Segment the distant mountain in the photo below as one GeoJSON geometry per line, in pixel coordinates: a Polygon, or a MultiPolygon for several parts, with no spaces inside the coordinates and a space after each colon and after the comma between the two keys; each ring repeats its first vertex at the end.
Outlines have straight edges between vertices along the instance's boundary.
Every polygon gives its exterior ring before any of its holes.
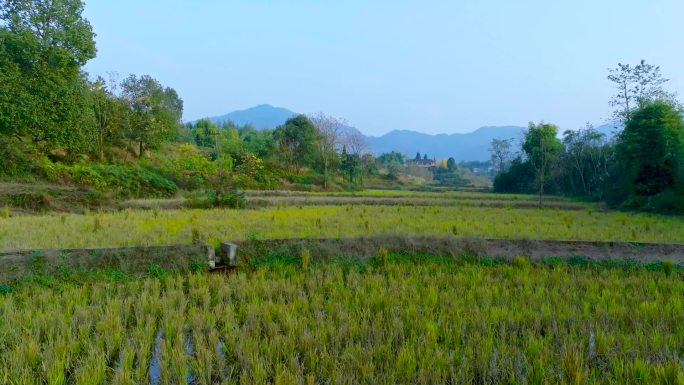
{"type": "Polygon", "coordinates": [[[617,123],[608,123],[610,124],[605,124],[600,126],[594,127],[595,130],[601,133],[605,134],[607,139],[612,139],[618,132],[622,131],[623,128],[621,124],[617,123]]]}
{"type": "MultiPolygon", "coordinates": [[[[250,124],[258,130],[267,129],[273,129],[280,125],[284,124],[288,119],[299,114],[288,109],[279,107],[275,107],[268,104],[263,104],[248,109],[235,111],[224,115],[206,118],[217,124],[224,122],[230,121],[239,126],[250,124]]],[[[341,126],[341,132],[358,131],[355,127],[345,126],[341,126]]]]}
{"type": "Polygon", "coordinates": [[[296,115],[296,113],[285,108],[276,107],[266,104],[262,104],[248,109],[235,111],[228,114],[207,118],[213,122],[219,124],[223,122],[231,121],[237,125],[241,125],[250,124],[257,129],[272,129],[282,124],[288,119],[296,115]]]}
{"type": "MultiPolygon", "coordinates": [[[[516,139],[513,147],[517,149],[526,127],[512,126],[486,126],[469,133],[439,134],[433,135],[407,130],[395,130],[378,137],[368,136],[366,139],[369,150],[376,156],[386,152],[396,151],[412,157],[418,152],[422,154],[427,154],[429,158],[442,159],[453,157],[458,161],[484,161],[490,159],[489,148],[492,139],[516,139]]],[[[242,110],[236,111],[224,115],[208,118],[213,122],[218,123],[230,121],[238,125],[252,124],[256,129],[272,129],[282,124],[297,113],[285,108],[276,107],[266,104],[242,110]]],[[[616,129],[614,123],[595,127],[598,131],[606,134],[608,138],[612,138],[616,129]]],[[[358,131],[355,127],[344,126],[341,132],[358,131]]]]}
{"type": "Polygon", "coordinates": [[[429,158],[442,159],[453,157],[458,161],[467,160],[477,160],[481,161],[488,160],[490,156],[488,149],[492,139],[507,139],[512,138],[516,140],[516,147],[523,134],[524,127],[510,126],[503,126],[499,127],[482,127],[470,133],[441,134],[433,135],[404,130],[395,130],[379,137],[368,137],[367,142],[373,154],[378,155],[385,152],[396,151],[403,153],[411,157],[417,152],[427,154],[429,158]]]}

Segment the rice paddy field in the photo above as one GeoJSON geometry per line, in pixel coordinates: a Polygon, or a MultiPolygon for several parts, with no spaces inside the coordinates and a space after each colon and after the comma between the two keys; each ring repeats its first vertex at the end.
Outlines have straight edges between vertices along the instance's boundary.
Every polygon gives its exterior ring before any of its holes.
{"type": "MultiPolygon", "coordinates": [[[[408,235],[589,240],[611,240],[684,243],[684,218],[598,210],[590,204],[582,203],[583,209],[565,209],[561,206],[539,208],[534,206],[516,207],[511,202],[533,204],[537,198],[533,196],[513,195],[499,195],[473,192],[433,193],[382,191],[355,193],[357,201],[348,202],[350,193],[338,194],[344,203],[334,204],[335,194],[324,194],[280,192],[260,193],[264,195],[286,197],[322,197],[328,200],[325,204],[306,204],[284,200],[273,206],[238,211],[226,209],[202,210],[183,209],[163,210],[127,210],[110,213],[25,215],[0,219],[0,249],[13,249],[189,243],[194,229],[210,242],[256,238],[313,237],[346,237],[376,235],[408,235]],[[363,204],[367,196],[381,196],[391,200],[378,204],[363,204]],[[401,205],[391,201],[393,195],[402,201],[401,205]],[[473,205],[473,202],[488,202],[488,205],[473,205]],[[411,199],[422,204],[413,205],[411,199]]],[[[577,204],[557,197],[546,197],[548,203],[577,204]]]]}
{"type": "MultiPolygon", "coordinates": [[[[305,252],[298,256],[247,264],[227,275],[158,273],[144,279],[112,274],[63,281],[36,277],[16,287],[0,285],[0,384],[565,384],[684,384],[684,270],[666,264],[643,266],[631,264],[597,265],[533,262],[521,257],[506,262],[379,254],[371,260],[319,260],[305,252]]],[[[684,218],[599,210],[591,204],[550,197],[551,207],[515,206],[509,202],[535,202],[536,196],[499,196],[473,192],[444,194],[374,191],[360,194],[250,193],[255,197],[346,199],[323,204],[284,199],[271,206],[246,210],[131,210],[103,213],[0,216],[0,249],[11,249],[188,243],[198,234],[209,242],[290,237],[344,237],[382,235],[525,238],[683,243],[684,218]],[[363,204],[368,197],[385,199],[382,204],[363,204]],[[422,204],[393,204],[392,199],[413,200],[422,204]]]]}
{"type": "Polygon", "coordinates": [[[428,260],[359,266],[330,263],[301,265],[268,264],[251,271],[228,275],[192,275],[26,289],[0,297],[0,382],[4,384],[504,384],[683,384],[684,343],[684,278],[680,273],[668,274],[641,269],[553,267],[520,263],[492,266],[432,262],[428,260]]]}

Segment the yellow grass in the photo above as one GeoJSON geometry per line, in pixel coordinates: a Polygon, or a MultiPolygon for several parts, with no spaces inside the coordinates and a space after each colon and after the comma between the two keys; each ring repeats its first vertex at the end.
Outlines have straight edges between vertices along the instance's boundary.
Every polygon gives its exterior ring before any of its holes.
{"type": "Polygon", "coordinates": [[[565,211],[554,209],[529,209],[454,206],[432,207],[397,206],[289,206],[250,210],[230,210],[226,209],[204,210],[137,211],[129,210],[115,213],[82,215],[68,214],[55,214],[14,217],[0,220],[0,249],[9,249],[186,243],[192,243],[192,229],[196,229],[204,240],[239,240],[251,238],[314,237],[346,237],[372,235],[415,235],[592,240],[613,240],[684,243],[684,218],[619,212],[565,211]]]}

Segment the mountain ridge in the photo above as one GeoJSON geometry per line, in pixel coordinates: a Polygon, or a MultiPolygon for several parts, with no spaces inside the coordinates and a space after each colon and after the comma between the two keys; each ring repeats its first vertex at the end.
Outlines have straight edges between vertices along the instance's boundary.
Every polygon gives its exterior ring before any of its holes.
{"type": "MultiPolygon", "coordinates": [[[[490,142],[494,139],[514,139],[517,143],[522,139],[524,130],[528,127],[509,125],[502,126],[483,126],[466,133],[447,133],[431,134],[410,130],[402,129],[394,130],[378,136],[370,136],[364,135],[370,152],[377,156],[385,152],[396,151],[412,157],[418,152],[426,154],[431,158],[444,159],[451,157],[458,161],[484,161],[490,159],[489,148],[490,142]]],[[[252,124],[256,129],[272,129],[282,124],[288,119],[299,114],[286,108],[273,106],[269,104],[262,104],[249,108],[235,111],[222,115],[206,118],[217,124],[227,121],[231,121],[238,125],[252,124]]],[[[599,131],[611,135],[613,125],[607,124],[595,128],[599,131]]],[[[354,127],[345,126],[343,131],[354,130],[361,132],[354,127]]]]}

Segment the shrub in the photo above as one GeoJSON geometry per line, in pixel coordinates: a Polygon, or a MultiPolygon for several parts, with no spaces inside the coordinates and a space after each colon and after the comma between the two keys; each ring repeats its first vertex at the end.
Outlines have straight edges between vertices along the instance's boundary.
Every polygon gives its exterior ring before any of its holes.
{"type": "Polygon", "coordinates": [[[218,168],[217,164],[213,162],[206,156],[201,153],[194,145],[188,144],[181,144],[178,149],[177,157],[171,160],[172,172],[172,176],[182,188],[193,189],[199,188],[205,185],[208,178],[214,175],[218,172],[218,168]]]}
{"type": "Polygon", "coordinates": [[[150,263],[148,267],[148,273],[150,277],[157,278],[162,278],[166,275],[166,271],[160,266],[154,263],[150,263]]]}
{"type": "Polygon", "coordinates": [[[73,183],[90,187],[98,191],[113,192],[119,198],[142,197],[166,197],[171,196],[177,192],[177,187],[175,183],[165,178],[158,173],[150,169],[139,167],[131,167],[118,165],[86,164],[79,164],[72,166],[58,166],[68,175],[67,178],[73,183]]]}
{"type": "Polygon", "coordinates": [[[201,273],[205,272],[209,270],[209,265],[205,262],[207,261],[195,260],[191,260],[189,266],[189,270],[194,273],[201,273]]]}
{"type": "Polygon", "coordinates": [[[192,208],[205,208],[224,207],[237,209],[246,207],[246,200],[244,192],[242,192],[235,190],[231,190],[223,193],[218,193],[214,191],[202,191],[191,194],[185,203],[186,206],[192,208]]]}
{"type": "Polygon", "coordinates": [[[12,287],[5,283],[1,284],[0,285],[0,294],[4,294],[2,295],[8,294],[12,292],[12,287]]]}

